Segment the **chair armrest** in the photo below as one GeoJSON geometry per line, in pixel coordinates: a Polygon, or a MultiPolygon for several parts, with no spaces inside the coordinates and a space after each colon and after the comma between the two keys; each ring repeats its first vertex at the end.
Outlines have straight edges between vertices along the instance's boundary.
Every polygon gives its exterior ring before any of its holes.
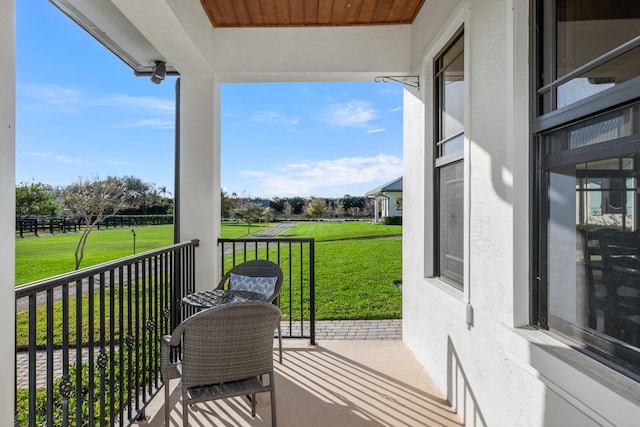
{"type": "Polygon", "coordinates": [[[225,285],[228,280],[230,276],[230,272],[227,272],[221,279],[214,290],[223,289],[225,288],[225,285]]]}
{"type": "Polygon", "coordinates": [[[171,343],[172,335],[166,335],[161,338],[161,373],[164,381],[169,379],[178,378],[181,376],[181,367],[179,362],[171,362],[171,349],[173,346],[171,343]]]}

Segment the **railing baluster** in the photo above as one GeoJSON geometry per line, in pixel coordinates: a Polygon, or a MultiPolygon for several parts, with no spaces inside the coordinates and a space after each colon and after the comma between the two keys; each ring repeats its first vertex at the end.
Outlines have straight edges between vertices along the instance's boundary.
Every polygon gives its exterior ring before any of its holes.
{"type": "MultiPolygon", "coordinates": [[[[47,413],[53,414],[54,406],[54,359],[52,351],[47,351],[47,376],[46,380],[47,408],[47,413]]],[[[53,297],[53,289],[47,289],[46,294],[47,340],[46,343],[47,349],[53,349],[54,322],[53,297]]],[[[47,427],[54,427],[54,421],[53,417],[47,417],[47,427]]]]}
{"type": "MultiPolygon", "coordinates": [[[[288,288],[289,302],[288,306],[289,308],[289,327],[290,335],[293,328],[293,244],[291,241],[288,246],[289,248],[289,261],[288,259],[289,274],[288,278],[289,284],[288,288]]],[[[304,335],[304,331],[305,330],[301,329],[301,335],[304,335]]]]}
{"type": "Polygon", "coordinates": [[[116,304],[115,272],[116,270],[112,269],[109,271],[110,283],[110,301],[109,314],[110,312],[109,321],[110,329],[109,352],[109,419],[112,426],[116,412],[115,395],[115,389],[114,385],[115,379],[115,344],[116,322],[115,310],[116,304]]]}
{"type": "Polygon", "coordinates": [[[302,275],[304,262],[303,251],[303,246],[302,241],[299,245],[300,249],[300,273],[301,271],[299,283],[300,301],[300,325],[301,331],[304,331],[304,308],[303,304],[304,298],[304,288],[303,283],[304,277],[303,273],[302,275]]]}
{"type": "Polygon", "coordinates": [[[36,320],[37,322],[36,313],[36,295],[30,295],[29,300],[29,354],[33,356],[29,358],[29,365],[28,363],[29,373],[28,379],[29,389],[28,403],[29,413],[29,426],[35,426],[36,420],[36,320]]]}
{"type": "Polygon", "coordinates": [[[162,385],[159,373],[159,335],[171,331],[172,319],[180,319],[179,307],[171,299],[180,299],[183,285],[185,293],[195,290],[195,248],[199,243],[194,240],[63,275],[16,287],[16,328],[26,328],[15,336],[16,350],[19,342],[24,352],[16,351],[16,375],[14,379],[16,387],[28,387],[23,404],[16,399],[16,425],[127,425],[144,414],[144,408],[162,385]],[[46,346],[46,365],[43,370],[38,369],[37,349],[46,346]],[[61,361],[61,378],[56,378],[57,362],[61,361]],[[55,325],[55,313],[61,313],[61,325],[55,325]],[[46,317],[43,326],[37,327],[39,316],[46,317]],[[61,328],[60,342],[56,342],[55,332],[61,328]],[[18,357],[25,357],[27,366],[18,363],[18,357]],[[75,405],[68,406],[75,397],[75,405]],[[76,334],[71,335],[73,326],[76,334]],[[75,350],[75,357],[69,352],[75,350]]]}
{"type": "Polygon", "coordinates": [[[285,280],[280,299],[281,307],[285,306],[285,311],[289,328],[289,335],[282,335],[292,338],[309,338],[315,345],[315,255],[313,238],[248,238],[232,239],[222,238],[218,240],[221,250],[221,275],[225,274],[228,270],[238,264],[238,259],[245,263],[251,254],[256,259],[270,259],[274,257],[285,273],[285,280]],[[294,334],[293,327],[299,320],[300,332],[294,334]],[[281,245],[288,245],[288,250],[283,252],[281,245]],[[294,257],[299,257],[299,265],[295,265],[294,257]],[[272,255],[274,242],[276,246],[276,254],[272,255]],[[308,333],[305,326],[306,322],[310,323],[308,333]],[[227,244],[231,245],[231,251],[227,251],[227,244]],[[308,295],[309,300],[308,305],[304,298],[308,295]],[[299,302],[293,302],[299,295],[299,302]]]}
{"type": "Polygon", "coordinates": [[[89,425],[95,425],[94,398],[95,379],[94,348],[94,315],[95,311],[94,306],[94,276],[90,276],[88,282],[88,287],[87,292],[88,298],[87,317],[88,339],[88,398],[87,400],[89,408],[89,425]]]}
{"type": "Polygon", "coordinates": [[[135,372],[136,396],[139,397],[142,386],[140,382],[140,368],[138,359],[140,355],[140,291],[141,272],[141,262],[136,262],[135,267],[135,288],[134,297],[135,325],[133,335],[134,335],[135,349],[136,361],[134,370],[135,372]]]}
{"type": "MultiPolygon", "coordinates": [[[[123,331],[121,335],[121,352],[126,351],[127,367],[126,384],[127,382],[127,410],[130,417],[133,409],[133,399],[132,364],[132,360],[135,353],[134,348],[134,344],[130,339],[132,328],[132,282],[137,279],[133,275],[132,265],[130,263],[127,267],[126,300],[126,308],[127,318],[126,333],[123,331]]],[[[136,412],[138,410],[136,398],[136,412]]]]}
{"type": "Polygon", "coordinates": [[[315,293],[315,246],[312,242],[309,246],[309,277],[310,281],[309,285],[310,295],[310,305],[309,309],[310,317],[309,323],[310,327],[310,344],[315,346],[315,293]]]}
{"type": "Polygon", "coordinates": [[[76,331],[75,354],[76,358],[75,371],[75,377],[76,385],[75,389],[76,399],[76,425],[82,425],[82,405],[83,397],[82,364],[82,292],[82,280],[76,280],[76,292],[75,299],[76,303],[75,322],[76,331]]]}
{"type": "Polygon", "coordinates": [[[123,421],[125,407],[124,400],[126,391],[125,386],[125,379],[124,370],[125,366],[124,359],[124,355],[126,351],[126,347],[124,343],[124,339],[126,332],[124,322],[124,315],[125,311],[124,302],[125,301],[124,294],[125,281],[124,274],[124,265],[118,268],[118,274],[119,280],[117,285],[118,293],[118,317],[119,329],[118,333],[119,339],[119,359],[120,375],[118,375],[119,385],[118,401],[119,413],[119,419],[123,421]]]}
{"type": "Polygon", "coordinates": [[[100,275],[99,291],[100,301],[100,321],[100,354],[99,358],[100,378],[100,425],[105,425],[106,419],[106,398],[105,394],[106,386],[105,382],[106,356],[105,340],[106,338],[106,309],[105,286],[105,275],[103,271],[100,275]]]}
{"type": "Polygon", "coordinates": [[[142,384],[147,384],[147,366],[146,362],[147,358],[147,323],[148,319],[147,312],[147,292],[148,263],[148,259],[142,262],[142,275],[141,279],[142,285],[142,293],[141,304],[142,308],[141,319],[142,320],[140,337],[142,342],[142,384]]]}

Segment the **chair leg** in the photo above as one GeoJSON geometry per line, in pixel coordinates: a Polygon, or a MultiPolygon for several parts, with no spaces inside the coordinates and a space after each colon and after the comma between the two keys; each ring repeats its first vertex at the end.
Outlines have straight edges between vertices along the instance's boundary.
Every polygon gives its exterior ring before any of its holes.
{"type": "Polygon", "coordinates": [[[183,401],[183,427],[189,427],[188,415],[189,407],[188,409],[188,405],[186,402],[186,394],[184,388],[183,389],[182,397],[183,401]]]}
{"type": "Polygon", "coordinates": [[[274,377],[273,373],[271,373],[269,378],[271,387],[270,392],[271,407],[272,421],[272,427],[277,427],[276,411],[275,392],[274,377]]]}
{"type": "Polygon", "coordinates": [[[256,397],[255,393],[253,394],[252,394],[250,399],[251,401],[251,403],[252,417],[255,418],[256,412],[256,397]]]}
{"type": "Polygon", "coordinates": [[[164,389],[165,400],[164,404],[165,426],[169,426],[170,424],[170,402],[169,379],[166,379],[164,383],[164,389]]]}
{"type": "Polygon", "coordinates": [[[282,346],[282,337],[281,326],[279,322],[278,324],[278,331],[279,349],[279,363],[281,364],[283,363],[282,346]]]}

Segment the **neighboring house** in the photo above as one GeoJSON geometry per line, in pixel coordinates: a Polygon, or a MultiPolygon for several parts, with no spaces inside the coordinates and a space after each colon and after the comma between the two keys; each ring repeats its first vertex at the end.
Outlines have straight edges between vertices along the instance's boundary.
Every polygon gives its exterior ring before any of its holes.
{"type": "MultiPolygon", "coordinates": [[[[152,73],[156,61],[165,61],[169,72],[180,72],[178,203],[180,240],[198,238],[196,288],[210,288],[219,275],[217,239],[220,233],[220,86],[235,82],[370,81],[392,77],[405,82],[403,159],[403,341],[469,426],[633,426],[640,420],[640,336],[637,268],[640,194],[640,3],[636,0],[408,0],[404,2],[287,1],[261,2],[262,7],[277,2],[280,12],[248,7],[249,2],[216,2],[205,0],[52,0],[140,73],[152,73]],[[623,235],[617,242],[626,252],[610,260],[604,251],[592,257],[588,250],[608,247],[604,240],[594,244],[590,216],[596,216],[623,235]],[[414,13],[406,17],[383,8],[392,4],[414,13]],[[606,266],[616,258],[626,260],[626,266],[606,266]]],[[[14,17],[16,0],[1,0],[0,31],[0,237],[0,316],[3,342],[13,343],[14,317],[15,42],[14,17]]],[[[0,384],[0,425],[13,423],[13,380],[0,384]]],[[[14,347],[6,344],[0,351],[0,378],[14,378],[14,347]]]]}
{"type": "Polygon", "coordinates": [[[379,223],[384,217],[391,216],[402,216],[402,176],[377,188],[366,193],[366,197],[373,199],[374,207],[374,223],[379,223]]]}

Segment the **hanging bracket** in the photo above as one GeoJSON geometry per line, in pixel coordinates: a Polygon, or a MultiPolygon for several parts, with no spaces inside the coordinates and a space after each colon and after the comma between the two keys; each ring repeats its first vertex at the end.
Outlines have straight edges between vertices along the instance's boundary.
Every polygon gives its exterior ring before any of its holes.
{"type": "Polygon", "coordinates": [[[398,82],[410,87],[417,88],[419,91],[420,86],[419,81],[419,76],[378,76],[373,80],[376,82],[383,82],[385,83],[391,81],[398,82]]]}

